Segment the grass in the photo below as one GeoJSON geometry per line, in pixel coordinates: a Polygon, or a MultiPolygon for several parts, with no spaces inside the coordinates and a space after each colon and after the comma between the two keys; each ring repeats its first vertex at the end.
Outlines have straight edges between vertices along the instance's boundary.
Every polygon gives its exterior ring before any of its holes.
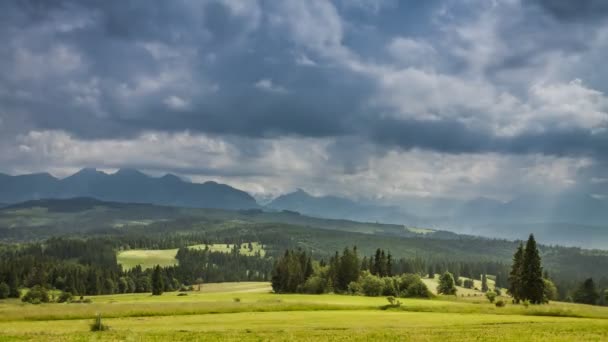
{"type": "Polygon", "coordinates": [[[497,308],[486,301],[473,302],[455,297],[440,297],[435,300],[413,299],[401,299],[402,305],[399,309],[380,310],[387,302],[384,297],[368,297],[335,295],[271,294],[268,283],[240,283],[205,284],[200,291],[189,292],[188,296],[178,297],[176,293],[164,293],[161,297],[147,294],[134,294],[99,296],[90,297],[94,304],[54,304],[32,305],[13,300],[0,301],[0,340],[65,341],[79,341],[102,337],[109,340],[187,341],[192,340],[365,340],[485,340],[498,339],[506,341],[534,340],[555,341],[603,341],[608,339],[608,308],[564,303],[553,303],[541,306],[508,305],[504,308],[497,308]],[[108,331],[91,333],[88,326],[98,313],[103,316],[103,322],[112,328],[108,331]]]}
{"type": "MultiPolygon", "coordinates": [[[[120,251],[117,254],[117,261],[126,269],[130,269],[138,265],[139,265],[144,269],[151,268],[157,265],[166,266],[170,266],[177,265],[178,261],[175,257],[177,253],[178,249],[153,250],[135,249],[120,251]]],[[[196,249],[202,249],[209,248],[209,250],[215,252],[230,253],[232,250],[234,245],[219,244],[202,244],[190,246],[187,248],[196,249]]],[[[265,255],[265,251],[262,245],[256,242],[253,242],[251,251],[248,247],[248,243],[243,243],[240,247],[239,252],[244,255],[254,255],[258,253],[263,256],[265,255]]]]}

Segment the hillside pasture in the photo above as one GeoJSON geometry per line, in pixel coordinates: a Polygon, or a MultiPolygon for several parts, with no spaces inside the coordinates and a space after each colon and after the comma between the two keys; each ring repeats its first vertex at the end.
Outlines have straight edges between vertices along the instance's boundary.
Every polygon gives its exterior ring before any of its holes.
{"type": "MultiPolygon", "coordinates": [[[[126,269],[130,269],[138,265],[145,269],[151,268],[157,265],[166,266],[178,265],[178,261],[175,257],[177,253],[178,249],[149,250],[143,249],[132,249],[117,252],[117,261],[126,269]]],[[[189,246],[187,248],[202,250],[206,248],[213,252],[229,253],[233,251],[234,244],[200,244],[189,246]]],[[[266,255],[262,245],[256,242],[251,242],[252,248],[250,251],[248,242],[241,244],[239,253],[245,255],[256,255],[257,252],[262,256],[266,255]]]]}
{"type": "Polygon", "coordinates": [[[608,308],[562,303],[537,306],[509,305],[500,309],[486,301],[472,302],[453,297],[439,297],[433,300],[417,299],[400,299],[402,305],[398,308],[386,308],[387,300],[383,297],[370,297],[339,295],[272,294],[268,283],[225,283],[221,284],[204,284],[200,291],[188,292],[188,296],[178,296],[176,292],[164,293],[161,297],[147,294],[130,294],[91,296],[93,304],[46,304],[38,305],[24,304],[16,300],[0,300],[0,340],[60,341],[74,341],[98,339],[111,340],[194,341],[211,340],[340,340],[344,341],[385,340],[412,340],[435,341],[455,340],[550,341],[604,341],[608,339],[608,308]],[[110,331],[93,333],[89,331],[89,325],[96,313],[101,313],[104,324],[110,325],[110,331]]]}

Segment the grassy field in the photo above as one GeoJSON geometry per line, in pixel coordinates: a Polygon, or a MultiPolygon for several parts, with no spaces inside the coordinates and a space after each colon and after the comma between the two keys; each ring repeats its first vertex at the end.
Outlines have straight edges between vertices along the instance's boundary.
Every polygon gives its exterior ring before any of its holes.
{"type": "Polygon", "coordinates": [[[608,341],[608,308],[561,303],[538,306],[507,305],[503,308],[497,308],[481,298],[440,297],[434,300],[412,299],[401,299],[402,307],[387,309],[382,307],[387,303],[386,298],[333,295],[279,295],[270,293],[269,283],[241,283],[203,284],[201,291],[189,292],[187,296],[179,296],[175,293],[166,293],[161,296],[138,294],[95,296],[92,304],[49,304],[39,305],[23,304],[15,300],[0,301],[0,341],[75,341],[100,340],[152,341],[229,340],[325,340],[362,341],[375,339],[429,341],[461,340],[542,341],[608,341]],[[102,314],[104,323],[110,326],[110,331],[89,333],[89,325],[96,313],[102,314]]]}
{"type": "MultiPolygon", "coordinates": [[[[178,262],[175,257],[177,253],[178,249],[153,250],[135,249],[120,251],[117,254],[117,260],[124,268],[129,269],[139,265],[144,269],[151,268],[157,265],[166,266],[176,265],[178,262]]],[[[232,251],[234,245],[218,244],[211,244],[207,245],[202,244],[190,246],[187,248],[196,249],[202,249],[209,248],[210,251],[228,253],[232,251]]],[[[239,252],[244,255],[254,255],[259,252],[262,256],[266,253],[262,245],[256,242],[252,242],[252,249],[250,250],[247,243],[242,244],[239,252]]]]}

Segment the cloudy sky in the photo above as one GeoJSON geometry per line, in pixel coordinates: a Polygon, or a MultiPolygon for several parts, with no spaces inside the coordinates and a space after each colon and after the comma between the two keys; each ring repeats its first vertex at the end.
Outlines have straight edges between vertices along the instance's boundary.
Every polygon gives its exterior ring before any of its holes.
{"type": "Polygon", "coordinates": [[[577,188],[600,198],[608,194],[608,2],[601,0],[462,0],[458,1],[330,0],[115,1],[9,0],[0,2],[0,172],[12,174],[46,171],[60,177],[87,166],[110,170],[129,166],[157,174],[171,172],[196,181],[217,180],[260,195],[280,194],[301,187],[315,194],[334,194],[357,198],[379,198],[391,202],[410,196],[472,197],[481,196],[504,199],[528,193],[557,193],[577,188]]]}

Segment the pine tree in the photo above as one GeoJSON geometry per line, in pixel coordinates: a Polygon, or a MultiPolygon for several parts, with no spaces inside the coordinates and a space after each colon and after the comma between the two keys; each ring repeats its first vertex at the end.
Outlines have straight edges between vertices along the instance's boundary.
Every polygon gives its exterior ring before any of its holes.
{"type": "Polygon", "coordinates": [[[520,243],[517,250],[514,255],[513,260],[512,268],[509,277],[509,287],[508,291],[513,298],[514,302],[517,303],[522,299],[521,289],[522,285],[522,281],[521,277],[524,251],[523,249],[523,245],[520,243]]]}
{"type": "Polygon", "coordinates": [[[389,252],[387,256],[387,276],[391,277],[393,274],[393,270],[392,272],[393,265],[392,256],[390,252],[389,252]]]}
{"type": "Polygon", "coordinates": [[[590,304],[595,305],[599,298],[599,294],[592,278],[588,278],[579,287],[574,294],[573,298],[576,303],[590,304]]]}
{"type": "Polygon", "coordinates": [[[488,287],[487,279],[487,275],[484,273],[481,278],[481,291],[483,292],[487,292],[489,288],[488,287]]]}
{"type": "Polygon", "coordinates": [[[163,293],[164,289],[164,284],[163,280],[161,267],[158,265],[154,268],[152,275],[152,295],[160,295],[163,293]]]}
{"type": "Polygon", "coordinates": [[[542,271],[541,260],[533,234],[531,234],[527,242],[523,257],[523,266],[521,274],[521,290],[522,298],[528,300],[534,304],[539,304],[543,303],[544,293],[544,283],[542,275],[542,271]]]}

